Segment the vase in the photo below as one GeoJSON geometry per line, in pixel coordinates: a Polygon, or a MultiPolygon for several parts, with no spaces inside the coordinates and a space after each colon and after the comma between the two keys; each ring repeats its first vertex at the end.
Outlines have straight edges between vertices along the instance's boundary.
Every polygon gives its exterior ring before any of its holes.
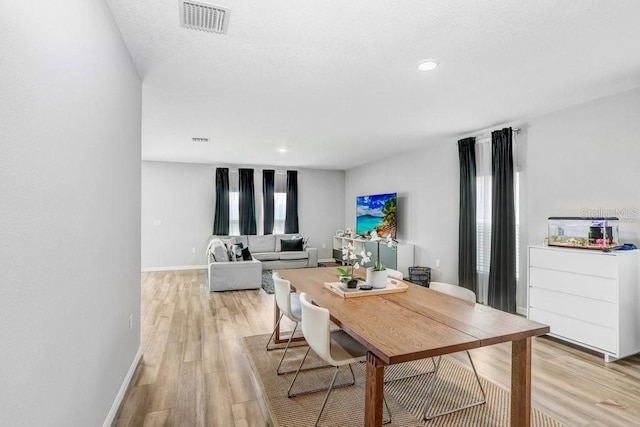
{"type": "Polygon", "coordinates": [[[375,271],[373,267],[369,267],[367,270],[367,278],[366,283],[370,285],[375,289],[382,289],[386,288],[387,284],[387,270],[375,271]]]}

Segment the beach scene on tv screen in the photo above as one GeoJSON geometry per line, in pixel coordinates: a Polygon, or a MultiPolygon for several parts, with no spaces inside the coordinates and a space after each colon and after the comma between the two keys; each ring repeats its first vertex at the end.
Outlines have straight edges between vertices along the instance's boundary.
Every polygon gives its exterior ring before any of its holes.
{"type": "Polygon", "coordinates": [[[385,194],[362,196],[357,197],[356,216],[356,233],[360,235],[369,236],[374,230],[380,237],[385,237],[389,235],[394,239],[396,236],[396,206],[397,200],[396,193],[385,194]]]}

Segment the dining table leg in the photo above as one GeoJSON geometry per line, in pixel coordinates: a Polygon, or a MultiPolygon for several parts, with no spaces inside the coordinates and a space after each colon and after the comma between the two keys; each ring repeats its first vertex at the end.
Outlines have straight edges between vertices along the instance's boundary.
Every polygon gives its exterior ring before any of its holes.
{"type": "Polygon", "coordinates": [[[531,419],[531,349],[532,341],[530,337],[523,339],[512,341],[512,362],[511,385],[511,426],[524,427],[530,427],[531,419]]]}
{"type": "Polygon", "coordinates": [[[365,427],[379,427],[382,425],[383,409],[384,365],[382,361],[370,352],[367,354],[366,377],[365,408],[364,423],[365,427]]]}
{"type": "MultiPolygon", "coordinates": [[[[280,318],[281,313],[274,296],[274,327],[277,325],[280,318]]],[[[281,343],[285,340],[280,340],[280,327],[278,326],[275,331],[274,339],[274,343],[277,344],[281,343]]]]}

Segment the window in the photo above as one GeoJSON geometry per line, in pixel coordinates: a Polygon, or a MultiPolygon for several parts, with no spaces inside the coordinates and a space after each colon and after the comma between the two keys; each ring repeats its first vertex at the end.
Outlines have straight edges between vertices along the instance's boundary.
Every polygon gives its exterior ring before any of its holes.
{"type": "Polygon", "coordinates": [[[284,232],[285,221],[286,213],[286,193],[274,193],[274,225],[273,234],[283,234],[284,232]]]}
{"type": "Polygon", "coordinates": [[[229,208],[230,212],[229,216],[230,220],[229,229],[229,235],[240,235],[239,224],[239,191],[229,191],[229,208]]]}
{"type": "MultiPolygon", "coordinates": [[[[284,230],[286,211],[286,193],[274,193],[274,225],[273,234],[284,234],[284,230]]],[[[240,235],[239,224],[239,192],[235,191],[229,191],[229,204],[230,214],[229,235],[240,235]]]]}

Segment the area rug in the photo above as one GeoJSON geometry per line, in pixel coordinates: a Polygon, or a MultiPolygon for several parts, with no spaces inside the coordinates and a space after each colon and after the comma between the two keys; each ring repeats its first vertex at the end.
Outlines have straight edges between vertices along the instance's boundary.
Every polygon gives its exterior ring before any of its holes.
{"type": "MultiPolygon", "coordinates": [[[[509,426],[510,406],[510,393],[489,381],[481,379],[488,398],[486,404],[437,418],[427,422],[422,421],[422,413],[426,403],[424,399],[430,374],[392,382],[385,384],[385,397],[390,408],[392,419],[390,426],[476,427],[483,426],[509,426]]],[[[294,374],[275,375],[276,367],[282,354],[281,350],[266,352],[264,347],[269,335],[260,335],[245,338],[246,353],[262,389],[263,395],[275,426],[290,427],[300,427],[313,425],[326,393],[322,392],[291,398],[286,393],[294,374]]],[[[364,399],[365,363],[354,365],[356,380],[355,386],[333,389],[319,425],[330,427],[353,427],[362,425],[364,416],[364,399]]],[[[431,411],[448,410],[462,402],[468,403],[479,396],[473,373],[454,359],[445,356],[441,362],[439,376],[435,386],[435,394],[438,398],[432,405],[431,411]]],[[[292,392],[308,390],[328,386],[334,371],[333,367],[301,372],[292,392]]],[[[385,371],[385,379],[398,378],[411,374],[430,371],[433,366],[430,359],[390,366],[385,371]]],[[[532,427],[561,427],[561,423],[532,407],[532,427]]],[[[307,348],[303,346],[290,349],[283,365],[284,370],[296,369],[307,348]]],[[[352,379],[347,367],[342,367],[335,384],[347,383],[352,379]]],[[[310,352],[304,366],[323,366],[322,361],[310,352]]]]}
{"type": "MultiPolygon", "coordinates": [[[[262,279],[261,286],[264,291],[268,294],[274,294],[274,288],[272,276],[272,270],[266,270],[262,271],[262,279]]],[[[326,265],[322,263],[318,263],[318,267],[325,267],[326,265]]]]}
{"type": "Polygon", "coordinates": [[[272,276],[272,270],[263,270],[262,273],[262,279],[261,286],[264,291],[268,294],[274,294],[274,286],[272,276]]]}

